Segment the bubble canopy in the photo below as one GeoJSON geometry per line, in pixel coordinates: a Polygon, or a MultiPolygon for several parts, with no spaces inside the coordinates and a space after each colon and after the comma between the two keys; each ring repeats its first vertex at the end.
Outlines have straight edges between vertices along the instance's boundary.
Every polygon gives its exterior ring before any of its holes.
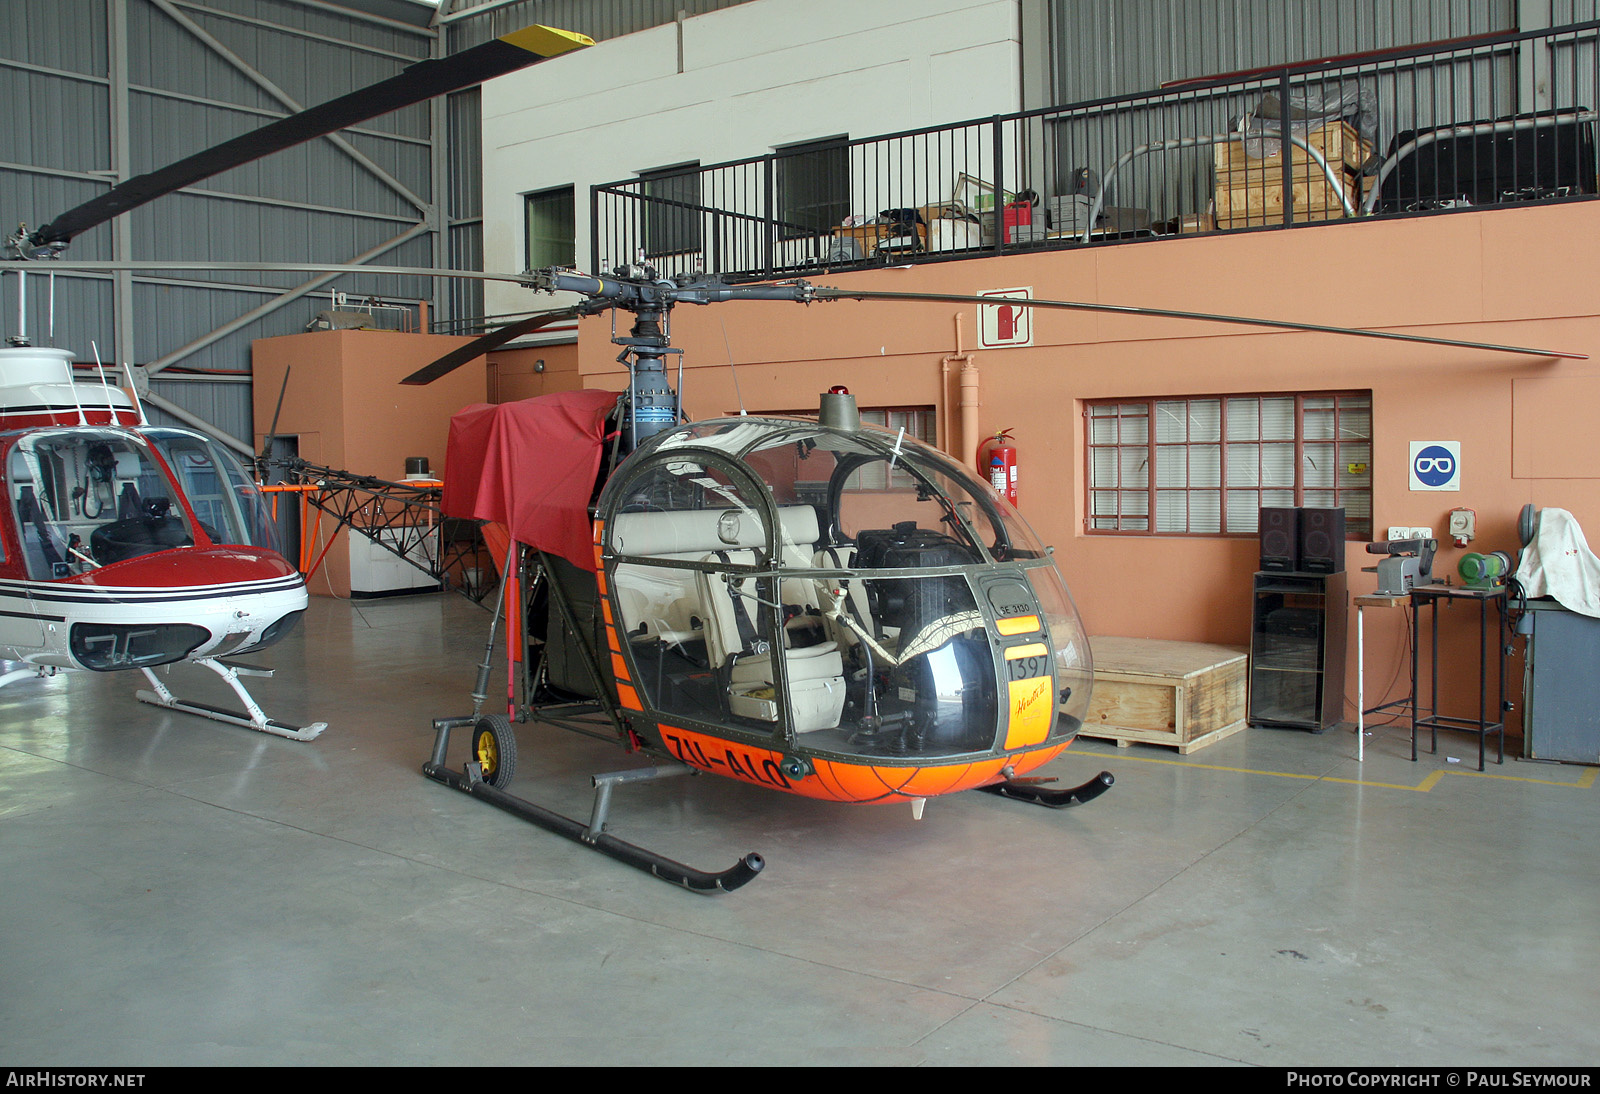
{"type": "Polygon", "coordinates": [[[611,609],[613,665],[624,694],[661,719],[728,729],[773,748],[870,759],[876,764],[942,764],[1032,751],[1071,740],[1086,711],[1093,671],[1080,619],[1048,551],[1016,510],[961,464],[904,434],[866,426],[852,431],[794,419],[739,417],[698,422],[660,433],[640,448],[607,484],[599,504],[601,562],[611,609]]]}

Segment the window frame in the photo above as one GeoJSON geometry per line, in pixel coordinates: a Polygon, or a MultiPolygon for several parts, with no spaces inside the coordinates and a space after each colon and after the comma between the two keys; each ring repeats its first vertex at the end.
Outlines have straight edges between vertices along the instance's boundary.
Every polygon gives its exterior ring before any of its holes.
{"type": "Polygon", "coordinates": [[[1334,390],[1249,392],[1084,399],[1081,405],[1084,427],[1084,533],[1093,536],[1244,538],[1259,536],[1259,508],[1269,504],[1262,496],[1271,491],[1293,496],[1270,503],[1306,508],[1308,495],[1332,495],[1332,506],[1309,504],[1315,508],[1345,507],[1347,541],[1368,541],[1373,535],[1372,410],[1371,390],[1334,390]],[[1158,407],[1196,403],[1218,403],[1217,437],[1189,440],[1186,425],[1185,440],[1159,439],[1158,407]],[[1210,447],[1217,449],[1216,484],[1193,485],[1193,469],[1186,453],[1182,486],[1161,482],[1159,449],[1210,447]],[[1215,496],[1218,531],[1194,530],[1194,508],[1186,504],[1183,528],[1157,528],[1162,517],[1158,494],[1173,492],[1215,496]],[[1144,441],[1122,441],[1120,425],[1115,439],[1096,441],[1095,423],[1114,416],[1094,413],[1096,408],[1144,408],[1144,441]],[[1293,445],[1295,470],[1293,486],[1270,485],[1262,481],[1262,447],[1269,445],[1293,445]],[[1293,399],[1293,439],[1262,437],[1260,409],[1267,400],[1293,399]],[[1253,483],[1229,482],[1229,448],[1255,445],[1257,474],[1253,483]],[[1253,401],[1258,408],[1256,436],[1230,435],[1229,400],[1253,401]],[[1307,482],[1307,448],[1332,446],[1331,486],[1307,482]],[[1230,494],[1254,491],[1258,503],[1249,510],[1257,516],[1249,529],[1229,526],[1230,494]],[[1145,452],[1143,486],[1122,486],[1122,452],[1145,452]],[[1331,415],[1330,437],[1307,437],[1306,410],[1331,415]],[[1102,464],[1097,452],[1117,452],[1109,467],[1117,472],[1117,482],[1096,481],[1102,464]],[[1367,434],[1345,436],[1345,415],[1364,415],[1367,434]],[[1145,496],[1145,512],[1124,511],[1124,496],[1141,493],[1145,496]],[[1114,511],[1096,511],[1096,494],[1116,496],[1114,511]],[[1359,481],[1347,482],[1340,468],[1363,467],[1350,475],[1359,481]],[[1364,459],[1352,460],[1345,453],[1365,447],[1364,459]],[[1307,406],[1311,400],[1333,400],[1330,408],[1307,406]],[[1126,526],[1143,522],[1144,528],[1126,526]]]}
{"type": "Polygon", "coordinates": [[[644,206],[642,214],[641,237],[644,257],[652,259],[699,253],[703,248],[702,208],[700,186],[701,164],[697,160],[639,172],[640,190],[644,206]],[[692,188],[693,193],[655,193],[656,188],[666,184],[692,188]]]}
{"type": "Polygon", "coordinates": [[[553,266],[573,269],[576,265],[576,188],[572,184],[529,192],[524,195],[524,247],[525,269],[537,269],[553,266]],[[552,235],[535,232],[535,207],[547,210],[558,203],[564,204],[564,208],[555,210],[555,220],[564,219],[566,234],[558,239],[552,235]],[[543,261],[545,255],[555,255],[562,261],[543,261]]]}
{"type": "Polygon", "coordinates": [[[780,242],[826,235],[841,224],[851,211],[850,144],[848,135],[838,135],[774,148],[774,176],[778,211],[777,235],[780,242]]]}

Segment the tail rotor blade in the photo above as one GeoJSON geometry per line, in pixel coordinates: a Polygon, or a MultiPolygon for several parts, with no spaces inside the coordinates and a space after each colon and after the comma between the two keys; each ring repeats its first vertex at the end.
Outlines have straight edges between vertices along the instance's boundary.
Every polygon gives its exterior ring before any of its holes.
{"type": "Polygon", "coordinates": [[[560,321],[575,318],[587,313],[582,309],[575,307],[538,314],[498,328],[458,348],[404,378],[401,383],[406,385],[423,386],[446,375],[463,365],[523,335],[560,321]]]}

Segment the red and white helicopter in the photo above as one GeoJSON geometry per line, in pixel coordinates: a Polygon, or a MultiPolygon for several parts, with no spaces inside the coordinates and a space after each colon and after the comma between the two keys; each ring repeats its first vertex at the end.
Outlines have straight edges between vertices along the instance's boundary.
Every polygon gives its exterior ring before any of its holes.
{"type": "Polygon", "coordinates": [[[16,346],[0,349],[0,458],[5,494],[0,523],[0,659],[23,664],[0,675],[0,684],[65,669],[142,670],[154,689],[138,696],[147,701],[302,741],[316,737],[326,725],[294,726],[266,717],[239,678],[264,671],[225,663],[221,658],[265,648],[289,632],[308,604],[300,573],[273,548],[272,527],[254,482],[231,452],[198,432],[148,426],[136,402],[119,388],[74,381],[70,350],[16,346]],[[231,686],[247,708],[243,716],[177,698],[151,670],[176,661],[191,661],[214,671],[231,686]]]}
{"type": "Polygon", "coordinates": [[[149,425],[137,398],[104,380],[77,381],[70,350],[29,345],[24,303],[28,270],[62,268],[56,260],[75,235],[149,201],[252,160],[396,109],[592,44],[585,36],[534,25],[445,58],[421,61],[388,80],[298,113],[151,173],[127,180],[31,232],[25,225],[6,241],[16,262],[19,332],[0,356],[0,663],[0,685],[61,670],[142,671],[152,686],[139,699],[291,739],[310,740],[327,728],[324,722],[298,727],[266,717],[239,677],[271,673],[222,660],[272,645],[292,629],[309,602],[302,575],[274,548],[271,525],[254,480],[226,447],[197,432],[149,425]],[[175,662],[192,662],[219,674],[245,704],[243,715],[177,698],[151,670],[175,662]]]}

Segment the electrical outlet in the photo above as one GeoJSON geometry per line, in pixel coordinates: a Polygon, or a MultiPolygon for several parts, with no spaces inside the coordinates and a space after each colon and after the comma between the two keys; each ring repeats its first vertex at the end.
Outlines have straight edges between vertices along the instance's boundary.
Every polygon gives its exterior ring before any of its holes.
{"type": "Polygon", "coordinates": [[[1397,540],[1428,539],[1434,538],[1432,529],[1427,527],[1409,526],[1388,526],[1387,531],[1387,539],[1391,541],[1397,540]]]}
{"type": "Polygon", "coordinates": [[[1409,528],[1400,526],[1390,526],[1387,530],[1386,540],[1390,541],[1403,540],[1409,538],[1409,528]]]}

